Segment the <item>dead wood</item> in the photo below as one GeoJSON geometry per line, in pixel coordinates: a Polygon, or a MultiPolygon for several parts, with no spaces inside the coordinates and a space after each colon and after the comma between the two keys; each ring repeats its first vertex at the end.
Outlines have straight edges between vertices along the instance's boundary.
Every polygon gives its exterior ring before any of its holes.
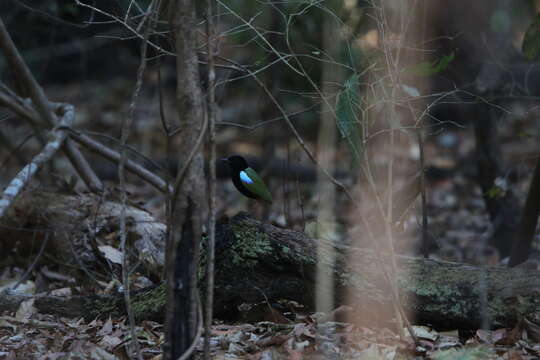
{"type": "MultiPolygon", "coordinates": [[[[96,257],[102,257],[97,248],[100,244],[118,246],[114,241],[118,236],[121,205],[118,201],[111,200],[112,196],[108,199],[101,195],[89,194],[81,194],[77,195],[43,191],[26,191],[15,203],[5,216],[0,221],[0,250],[7,254],[17,242],[22,250],[30,249],[32,240],[39,240],[35,233],[48,232],[52,234],[49,251],[60,262],[70,265],[78,266],[82,264],[92,267],[96,266],[96,257]]],[[[130,249],[134,250],[132,264],[140,262],[146,273],[160,276],[164,263],[165,225],[157,220],[148,212],[130,204],[127,208],[126,217],[130,249]]]]}
{"type": "MultiPolygon", "coordinates": [[[[397,281],[405,308],[416,315],[415,323],[429,324],[439,328],[475,329],[481,325],[485,315],[493,327],[510,326],[522,317],[532,314],[538,309],[538,290],[540,286],[540,272],[519,268],[485,267],[399,256],[397,281]]],[[[217,317],[226,318],[234,317],[240,304],[283,299],[295,300],[312,308],[314,299],[315,258],[317,241],[300,232],[280,228],[254,220],[245,214],[240,214],[230,220],[222,220],[217,228],[215,295],[214,310],[217,317]]],[[[358,316],[372,317],[375,308],[380,309],[391,308],[388,283],[381,277],[380,260],[369,250],[336,245],[338,256],[335,268],[337,304],[348,304],[353,306],[358,316]]],[[[98,316],[115,316],[123,313],[122,297],[91,296],[64,298],[40,297],[36,299],[35,305],[40,312],[91,318],[98,316]]],[[[138,319],[164,319],[165,288],[161,285],[155,288],[137,292],[132,297],[134,310],[138,319]]],[[[4,294],[0,295],[0,310],[14,310],[25,297],[4,294]]],[[[202,268],[204,269],[204,251],[202,268]]]]}

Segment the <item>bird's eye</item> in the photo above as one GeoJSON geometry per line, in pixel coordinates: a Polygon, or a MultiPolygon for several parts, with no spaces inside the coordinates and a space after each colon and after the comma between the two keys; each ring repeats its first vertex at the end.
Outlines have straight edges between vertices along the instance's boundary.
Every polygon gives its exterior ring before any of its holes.
{"type": "Polygon", "coordinates": [[[249,177],[245,171],[240,171],[240,178],[242,182],[249,184],[253,184],[253,180],[249,177]]]}

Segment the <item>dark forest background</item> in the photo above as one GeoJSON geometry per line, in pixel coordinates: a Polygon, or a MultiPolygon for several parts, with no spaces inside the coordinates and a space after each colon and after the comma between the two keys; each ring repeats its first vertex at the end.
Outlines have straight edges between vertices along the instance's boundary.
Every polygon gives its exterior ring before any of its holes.
{"type": "MultiPolygon", "coordinates": [[[[0,17],[18,51],[60,118],[59,102],[74,105],[75,123],[69,126],[68,137],[86,136],[118,154],[116,161],[81,141],[77,145],[103,185],[92,187],[70,163],[70,157],[59,151],[25,186],[26,193],[39,192],[83,196],[106,192],[117,203],[126,195],[130,206],[139,207],[180,237],[202,238],[202,262],[204,266],[213,213],[218,221],[228,221],[243,210],[256,219],[341,246],[375,249],[413,257],[481,266],[519,267],[537,271],[540,263],[537,222],[540,213],[539,118],[540,73],[537,60],[540,49],[540,2],[531,0],[379,1],[356,0],[220,1],[213,3],[213,59],[208,58],[207,1],[54,0],[50,1],[6,0],[0,2],[0,17]],[[230,169],[219,158],[241,154],[266,181],[275,199],[271,205],[257,203],[240,196],[230,181],[230,169]],[[129,159],[158,177],[152,181],[128,169],[124,182],[118,164],[129,159]],[[215,125],[215,155],[209,135],[197,144],[198,133],[210,123],[215,125]],[[189,67],[189,56],[179,50],[184,35],[197,65],[189,67]],[[194,17],[184,14],[185,3],[192,4],[194,17]],[[166,188],[178,185],[177,201],[166,188]],[[207,75],[215,70],[215,82],[207,75]]],[[[126,265],[119,256],[134,241],[122,239],[123,227],[102,227],[98,237],[74,241],[75,251],[54,239],[51,249],[41,245],[50,236],[37,230],[44,222],[21,216],[16,228],[38,234],[31,238],[13,233],[11,215],[0,235],[0,289],[4,290],[21,280],[30,287],[29,293],[110,294],[126,283],[126,265]]],[[[54,125],[32,123],[18,107],[35,108],[34,89],[14,65],[3,44],[0,54],[0,181],[3,190],[43,148],[54,125]]],[[[133,249],[131,280],[136,290],[158,285],[168,278],[163,269],[170,270],[173,236],[156,251],[163,262],[151,270],[133,249]]],[[[340,309],[333,296],[320,293],[322,278],[316,278],[317,298],[306,309],[327,313],[340,309]]],[[[461,347],[467,339],[495,345],[494,334],[461,331],[461,347]]],[[[252,324],[268,315],[237,312],[227,320],[252,324]]],[[[0,357],[13,358],[13,343],[0,345],[0,357]]],[[[116,335],[124,341],[129,327],[117,318],[114,324],[125,336],[116,335]]],[[[517,336],[504,334],[506,345],[516,351],[517,336]]],[[[310,342],[305,351],[286,349],[287,355],[315,351],[310,342]]],[[[56,352],[68,353],[68,345],[55,343],[56,352]]],[[[311,341],[310,336],[296,334],[295,342],[311,341]]],[[[191,276],[197,278],[199,262],[194,260],[191,276]]],[[[146,327],[162,331],[160,321],[146,327]]],[[[98,328],[114,326],[101,319],[98,328]]],[[[112,353],[111,344],[96,346],[112,353]]],[[[29,328],[12,328],[10,336],[29,328]]],[[[487,319],[483,324],[485,332],[492,326],[487,319]]],[[[285,313],[276,304],[271,311],[285,313]]],[[[147,347],[159,348],[160,340],[147,347]]],[[[510,325],[506,331],[520,332],[510,325]]],[[[38,349],[29,341],[26,348],[38,349]]],[[[441,350],[434,344],[428,351],[441,350]]],[[[398,271],[394,263],[388,272],[398,271]]]]}

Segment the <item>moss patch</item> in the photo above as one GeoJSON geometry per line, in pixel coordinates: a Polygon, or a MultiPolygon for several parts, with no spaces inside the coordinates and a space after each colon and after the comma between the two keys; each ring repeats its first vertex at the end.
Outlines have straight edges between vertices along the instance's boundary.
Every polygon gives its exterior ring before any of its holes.
{"type": "Polygon", "coordinates": [[[231,255],[231,260],[234,265],[242,267],[253,267],[257,265],[259,258],[263,258],[271,255],[273,251],[273,248],[269,239],[266,234],[251,227],[234,224],[233,229],[236,240],[229,250],[231,255]]]}

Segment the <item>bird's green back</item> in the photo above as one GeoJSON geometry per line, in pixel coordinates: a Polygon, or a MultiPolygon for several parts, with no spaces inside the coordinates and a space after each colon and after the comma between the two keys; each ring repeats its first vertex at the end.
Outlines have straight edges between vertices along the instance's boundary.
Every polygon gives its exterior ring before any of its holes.
{"type": "Polygon", "coordinates": [[[261,199],[270,203],[272,202],[272,196],[270,192],[264,182],[261,178],[256,171],[249,167],[244,170],[249,177],[253,182],[253,183],[242,182],[245,187],[251,192],[261,198],[261,199]]]}

